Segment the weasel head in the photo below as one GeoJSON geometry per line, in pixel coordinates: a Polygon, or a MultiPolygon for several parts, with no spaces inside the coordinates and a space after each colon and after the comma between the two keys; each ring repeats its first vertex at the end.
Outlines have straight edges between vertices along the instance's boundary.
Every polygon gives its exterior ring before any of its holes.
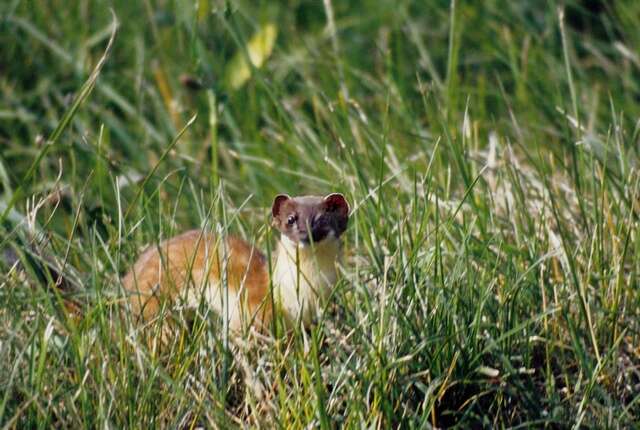
{"type": "Polygon", "coordinates": [[[318,196],[309,196],[291,197],[285,194],[281,194],[275,197],[272,208],[272,223],[282,234],[292,242],[303,247],[319,244],[326,240],[336,240],[346,231],[349,215],[349,205],[343,195],[338,193],[333,193],[324,197],[318,196]]]}

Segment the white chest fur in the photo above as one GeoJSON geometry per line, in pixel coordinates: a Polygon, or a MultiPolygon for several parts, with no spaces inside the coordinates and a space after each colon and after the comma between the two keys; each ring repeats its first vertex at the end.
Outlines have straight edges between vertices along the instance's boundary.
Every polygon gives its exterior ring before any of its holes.
{"type": "Polygon", "coordinates": [[[328,296],[337,279],[336,265],[339,256],[340,246],[339,240],[334,237],[329,237],[317,244],[304,246],[300,246],[283,236],[279,244],[274,271],[274,291],[277,303],[286,314],[287,319],[292,322],[300,320],[304,325],[308,325],[318,312],[322,300],[328,296]]]}

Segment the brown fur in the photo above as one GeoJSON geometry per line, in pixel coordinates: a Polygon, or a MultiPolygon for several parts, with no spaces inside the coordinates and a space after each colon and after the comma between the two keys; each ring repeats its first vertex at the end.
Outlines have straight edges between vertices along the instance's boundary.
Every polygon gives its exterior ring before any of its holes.
{"type": "MultiPolygon", "coordinates": [[[[220,244],[213,235],[196,230],[192,230],[163,242],[157,247],[151,247],[145,251],[123,279],[123,287],[129,292],[131,309],[135,315],[147,321],[157,315],[163,300],[173,300],[187,288],[197,289],[207,284],[213,285],[220,282],[223,260],[220,250],[220,244]]],[[[267,301],[269,286],[269,278],[266,260],[261,252],[240,239],[231,236],[226,239],[228,258],[226,269],[227,284],[229,291],[241,294],[246,308],[242,311],[247,313],[257,326],[262,326],[268,323],[271,317],[271,306],[267,301]]]]}
{"type": "MultiPolygon", "coordinates": [[[[244,241],[234,237],[227,237],[223,243],[211,234],[193,230],[170,239],[146,250],[123,279],[123,287],[128,291],[130,307],[136,317],[148,321],[157,316],[163,302],[182,298],[190,305],[197,304],[202,297],[216,310],[227,309],[231,329],[245,328],[250,321],[258,328],[264,328],[271,321],[273,306],[271,299],[268,265],[262,253],[244,241]]],[[[299,285],[293,285],[299,277],[291,274],[299,267],[306,268],[303,277],[315,280],[308,287],[309,295],[315,296],[312,290],[319,285],[330,287],[336,281],[335,262],[337,255],[339,238],[347,226],[349,207],[342,194],[331,194],[325,197],[315,196],[291,197],[284,195],[277,196],[272,207],[273,223],[284,236],[288,245],[284,247],[281,243],[275,270],[280,275],[275,287],[279,297],[292,303],[281,303],[285,310],[290,310],[293,315],[300,312],[299,285]],[[297,253],[286,247],[291,245],[305,248],[297,253]],[[295,262],[291,257],[298,254],[306,261],[295,262]]],[[[315,298],[311,297],[308,301],[315,303],[315,298]]]]}
{"type": "Polygon", "coordinates": [[[341,194],[334,193],[325,197],[315,196],[290,197],[283,194],[276,196],[272,209],[273,225],[284,235],[296,243],[322,242],[329,234],[333,234],[337,239],[346,229],[348,221],[349,205],[341,194]]]}

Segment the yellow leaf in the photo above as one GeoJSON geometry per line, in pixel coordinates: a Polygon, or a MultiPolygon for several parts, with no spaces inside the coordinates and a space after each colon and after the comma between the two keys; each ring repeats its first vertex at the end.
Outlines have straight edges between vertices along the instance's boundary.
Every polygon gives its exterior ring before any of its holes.
{"type": "MultiPolygon", "coordinates": [[[[254,67],[260,68],[271,54],[274,46],[277,35],[277,27],[271,23],[267,23],[260,28],[252,37],[247,44],[246,49],[249,58],[254,67]]],[[[234,89],[238,89],[244,85],[251,76],[251,69],[243,52],[237,52],[228,65],[226,69],[226,79],[229,85],[234,89]]]]}

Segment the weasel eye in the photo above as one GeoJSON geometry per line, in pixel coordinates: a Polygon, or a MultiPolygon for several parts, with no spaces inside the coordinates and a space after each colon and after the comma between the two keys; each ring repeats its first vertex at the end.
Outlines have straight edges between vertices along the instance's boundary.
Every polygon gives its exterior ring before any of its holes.
{"type": "Polygon", "coordinates": [[[290,215],[287,220],[288,225],[292,225],[296,222],[297,218],[296,216],[292,215],[290,215]]]}

